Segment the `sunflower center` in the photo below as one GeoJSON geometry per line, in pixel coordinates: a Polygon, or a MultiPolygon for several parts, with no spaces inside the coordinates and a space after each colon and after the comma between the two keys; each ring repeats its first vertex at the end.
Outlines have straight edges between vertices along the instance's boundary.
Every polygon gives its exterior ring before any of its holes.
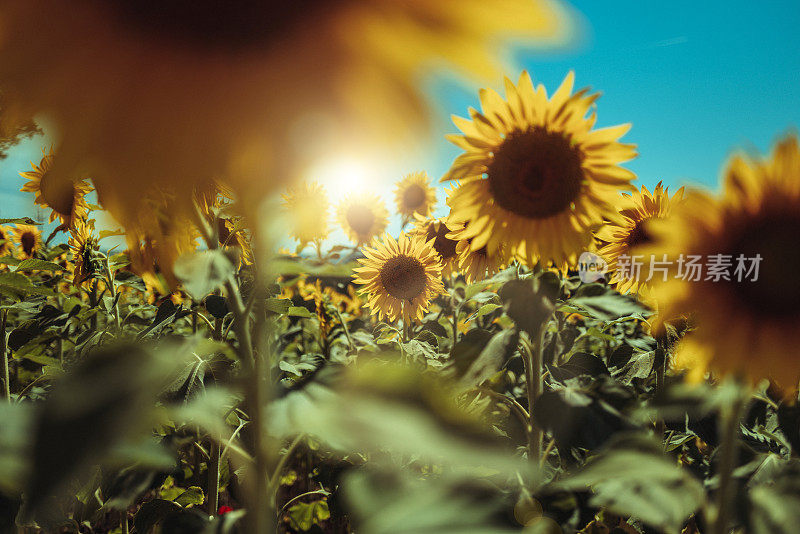
{"type": "Polygon", "coordinates": [[[638,246],[650,244],[654,241],[653,237],[647,229],[648,221],[653,220],[653,218],[650,218],[642,220],[636,222],[633,228],[626,237],[625,242],[629,249],[634,248],[638,246]]]}
{"type": "Polygon", "coordinates": [[[426,198],[425,190],[420,186],[416,184],[413,184],[405,190],[403,197],[404,203],[408,208],[413,209],[419,208],[423,205],[426,198]]]}
{"type": "Polygon", "coordinates": [[[494,200],[500,207],[523,217],[534,219],[547,218],[567,210],[579,196],[583,182],[582,153],[571,145],[570,141],[560,133],[548,132],[542,128],[534,128],[524,132],[514,132],[508,135],[496,151],[487,171],[489,186],[494,200]]]}
{"type": "Polygon", "coordinates": [[[426,274],[425,269],[421,262],[415,258],[404,255],[393,257],[386,261],[380,272],[380,279],[386,291],[392,296],[401,300],[411,300],[423,294],[426,286],[426,274]]]}
{"type": "Polygon", "coordinates": [[[797,269],[800,264],[800,249],[797,245],[797,236],[800,231],[800,215],[789,213],[772,213],[764,216],[746,225],[727,253],[732,255],[731,279],[730,284],[742,303],[756,314],[763,316],[779,318],[796,317],[800,316],[797,304],[800,299],[800,279],[797,269]],[[737,257],[741,254],[745,259],[744,280],[738,281],[735,272],[737,265],[737,257]],[[750,260],[758,255],[762,258],[758,265],[758,277],[754,280],[754,272],[747,273],[752,264],[750,260]]]}
{"type": "Polygon", "coordinates": [[[20,237],[20,243],[25,254],[32,257],[35,247],[36,241],[36,237],[31,231],[25,231],[20,237]]]}
{"type": "Polygon", "coordinates": [[[372,210],[368,207],[361,205],[354,205],[348,209],[346,216],[347,222],[356,233],[361,234],[365,234],[369,233],[375,221],[375,216],[372,210]]]}
{"type": "Polygon", "coordinates": [[[430,224],[426,236],[426,242],[432,239],[434,240],[433,247],[443,260],[448,260],[456,255],[456,251],[457,241],[447,238],[446,236],[449,231],[446,225],[440,224],[437,232],[435,225],[430,224]]]}
{"type": "Polygon", "coordinates": [[[290,30],[298,26],[305,20],[314,21],[320,16],[319,9],[337,3],[330,0],[299,0],[288,2],[279,2],[264,0],[238,0],[234,2],[225,2],[218,0],[96,0],[105,3],[125,25],[148,37],[175,42],[182,45],[202,48],[213,51],[232,52],[251,49],[263,49],[272,45],[290,30]]]}
{"type": "Polygon", "coordinates": [[[68,217],[72,214],[77,194],[74,184],[70,181],[49,179],[48,174],[44,174],[40,182],[40,188],[42,200],[56,213],[64,217],[68,217]]]}

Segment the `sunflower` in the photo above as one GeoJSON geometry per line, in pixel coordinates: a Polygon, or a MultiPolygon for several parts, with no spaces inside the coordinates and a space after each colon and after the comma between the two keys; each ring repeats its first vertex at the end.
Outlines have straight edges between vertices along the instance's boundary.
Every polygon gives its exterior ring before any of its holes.
{"type": "MultiPolygon", "coordinates": [[[[486,245],[474,251],[471,245],[472,238],[457,240],[455,251],[456,253],[455,262],[468,284],[489,278],[506,267],[508,259],[506,248],[502,243],[495,251],[490,251],[486,245]]],[[[451,224],[452,231],[448,235],[449,239],[454,239],[457,235],[465,233],[463,226],[451,224]]]]}
{"type": "Polygon", "coordinates": [[[42,247],[41,233],[36,226],[19,224],[10,230],[19,245],[18,254],[21,259],[33,258],[34,256],[42,247]]]}
{"type": "Polygon", "coordinates": [[[0,257],[12,256],[14,252],[14,246],[13,242],[11,238],[10,231],[8,227],[0,225],[0,257]]]}
{"type": "Polygon", "coordinates": [[[200,213],[208,224],[212,226],[216,225],[216,236],[220,247],[224,249],[233,248],[236,252],[238,266],[245,265],[253,265],[253,253],[245,231],[241,224],[241,217],[236,217],[234,195],[230,188],[218,182],[208,191],[197,194],[197,201],[200,208],[200,213]]]}
{"type": "Polygon", "coordinates": [[[574,264],[581,252],[591,247],[593,228],[614,215],[619,188],[633,189],[629,182],[635,177],[632,172],[617,165],[636,156],[634,146],[616,141],[629,129],[630,124],[592,131],[596,118],[594,112],[587,114],[598,97],[584,89],[572,94],[574,75],[571,71],[549,101],[544,86],[534,87],[527,72],[523,72],[517,85],[506,79],[506,102],[495,90],[480,91],[482,112],[470,109],[472,121],[456,117],[454,121],[464,135],[448,135],[449,140],[464,150],[441,180],[457,180],[461,182],[448,198],[452,220],[458,223],[472,221],[457,237],[461,239],[472,239],[470,246],[473,251],[487,247],[491,254],[505,243],[511,253],[525,259],[530,266],[538,260],[552,261],[558,265],[574,264]]]}
{"type": "Polygon", "coordinates": [[[410,237],[402,233],[397,240],[386,233],[381,241],[376,242],[374,248],[363,248],[365,258],[357,260],[363,265],[355,269],[354,282],[364,285],[362,291],[373,314],[377,314],[379,320],[385,317],[392,322],[401,317],[406,325],[412,320],[421,321],[432,299],[444,292],[444,286],[441,280],[441,264],[430,240],[426,242],[418,237],[410,237]]]}
{"type": "Polygon", "coordinates": [[[421,68],[442,59],[469,75],[485,77],[498,73],[505,44],[513,38],[562,43],[569,34],[565,11],[556,0],[467,0],[333,0],[308,3],[249,0],[236,2],[194,1],[11,0],[0,5],[0,75],[5,95],[30,116],[42,111],[62,134],[56,173],[60,179],[83,170],[92,176],[101,202],[124,227],[135,221],[143,206],[140,191],[153,189],[168,179],[173,185],[175,206],[190,213],[192,190],[218,176],[228,176],[253,214],[263,193],[272,191],[307,165],[310,152],[297,144],[297,128],[305,117],[322,115],[337,122],[337,133],[366,142],[377,135],[394,136],[424,122],[418,83],[421,68]],[[31,21],[36,21],[36,37],[31,36],[31,21]]]}
{"type": "Polygon", "coordinates": [[[410,174],[396,184],[395,195],[398,213],[403,217],[403,222],[406,223],[417,215],[424,217],[429,217],[433,210],[436,200],[436,193],[434,188],[430,186],[430,180],[427,174],[423,171],[410,174]]]}
{"type": "Polygon", "coordinates": [[[446,222],[443,218],[431,219],[418,218],[416,226],[409,234],[421,236],[426,241],[433,241],[433,248],[437,253],[442,264],[442,276],[446,278],[450,277],[457,264],[457,247],[458,241],[448,238],[447,234],[451,231],[447,226],[446,222]]]}
{"type": "Polygon", "coordinates": [[[197,247],[198,232],[192,220],[187,217],[172,213],[170,209],[172,205],[170,195],[162,191],[156,191],[146,197],[146,207],[135,224],[129,227],[126,235],[132,270],[144,278],[146,273],[161,275],[168,289],[172,290],[177,287],[178,281],[173,272],[174,263],[182,254],[194,251],[197,247]]]}
{"type": "Polygon", "coordinates": [[[24,192],[31,192],[35,194],[34,203],[52,210],[49,221],[60,220],[64,229],[71,227],[77,218],[85,217],[88,211],[88,205],[84,197],[92,190],[85,179],[73,180],[59,180],[54,178],[51,172],[54,159],[53,153],[42,149],[42,157],[39,164],[31,163],[33,170],[20,173],[21,177],[29,179],[20,190],[24,192]]]}
{"type": "Polygon", "coordinates": [[[667,217],[673,207],[683,199],[684,189],[681,188],[670,197],[668,189],[659,182],[652,193],[643,185],[640,191],[635,191],[631,194],[624,194],[619,212],[623,219],[618,222],[607,224],[596,233],[597,238],[606,244],[600,249],[599,254],[607,263],[611,276],[610,283],[616,283],[617,290],[623,293],[629,291],[636,292],[640,285],[639,280],[629,276],[621,276],[617,269],[617,261],[620,256],[632,257],[639,254],[636,249],[653,241],[647,227],[649,222],[667,217]]]}
{"type": "Polygon", "coordinates": [[[339,205],[338,210],[339,223],[351,241],[359,245],[370,242],[384,231],[388,224],[388,212],[382,200],[376,195],[368,193],[348,195],[339,205]]]}
{"type": "Polygon", "coordinates": [[[70,236],[68,243],[73,255],[73,285],[78,286],[90,278],[94,272],[94,253],[98,245],[98,240],[94,233],[95,227],[95,220],[78,219],[75,224],[70,230],[70,236]]]}
{"type": "Polygon", "coordinates": [[[654,236],[654,242],[648,249],[661,258],[665,253],[675,268],[665,283],[658,278],[653,291],[665,320],[690,313],[695,329],[682,341],[675,357],[679,367],[689,367],[692,378],[700,378],[709,367],[720,372],[743,375],[754,380],[769,377],[793,388],[800,378],[800,361],[795,357],[800,320],[797,304],[800,299],[800,279],[795,271],[800,259],[797,237],[800,232],[800,149],[796,135],[791,135],[779,141],[768,158],[735,155],[726,168],[722,198],[714,198],[703,192],[692,192],[683,203],[675,208],[668,220],[655,221],[648,228],[654,236]],[[701,258],[702,271],[688,270],[687,265],[692,258],[701,258]]]}
{"type": "Polygon", "coordinates": [[[330,207],[327,193],[324,187],[315,182],[306,182],[299,186],[288,190],[283,196],[283,206],[289,225],[289,234],[299,241],[302,246],[310,242],[318,244],[327,238],[329,231],[328,220],[330,207]]]}

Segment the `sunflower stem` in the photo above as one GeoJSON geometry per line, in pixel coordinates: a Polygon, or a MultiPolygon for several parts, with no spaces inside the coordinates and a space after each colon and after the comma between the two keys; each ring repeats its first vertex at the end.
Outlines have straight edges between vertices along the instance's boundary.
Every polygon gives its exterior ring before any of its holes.
{"type": "Polygon", "coordinates": [[[119,304],[117,300],[117,293],[115,285],[115,278],[111,269],[109,257],[106,253],[105,258],[106,275],[114,310],[115,327],[118,332],[121,328],[121,321],[119,308],[119,304]]]}
{"type": "Polygon", "coordinates": [[[735,484],[733,478],[733,472],[736,466],[736,461],[738,450],[738,434],[741,414],[744,406],[746,396],[741,391],[737,391],[736,399],[730,404],[723,405],[720,410],[719,417],[719,423],[722,439],[719,449],[718,473],[720,482],[716,497],[716,513],[711,534],[724,534],[728,531],[733,505],[735,484]]]}
{"type": "Polygon", "coordinates": [[[537,342],[532,344],[523,335],[520,340],[525,353],[523,359],[525,366],[528,400],[528,452],[529,460],[538,464],[541,456],[543,434],[541,430],[535,423],[533,413],[534,400],[541,394],[543,387],[542,362],[542,349],[544,342],[544,336],[547,320],[542,323],[539,329],[537,342]]]}
{"type": "Polygon", "coordinates": [[[4,396],[9,403],[11,400],[11,393],[9,367],[9,360],[8,356],[6,332],[8,309],[3,309],[0,318],[0,353],[2,353],[3,367],[4,396]]]}

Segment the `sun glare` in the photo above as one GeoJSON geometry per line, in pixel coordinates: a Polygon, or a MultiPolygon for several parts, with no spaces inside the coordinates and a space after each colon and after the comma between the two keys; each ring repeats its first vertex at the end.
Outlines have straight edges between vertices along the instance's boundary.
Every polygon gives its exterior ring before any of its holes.
{"type": "Polygon", "coordinates": [[[308,176],[310,180],[315,180],[324,186],[333,202],[337,201],[347,194],[367,188],[372,180],[373,185],[377,174],[369,163],[356,157],[340,157],[342,158],[327,161],[317,166],[313,167],[308,176]]]}

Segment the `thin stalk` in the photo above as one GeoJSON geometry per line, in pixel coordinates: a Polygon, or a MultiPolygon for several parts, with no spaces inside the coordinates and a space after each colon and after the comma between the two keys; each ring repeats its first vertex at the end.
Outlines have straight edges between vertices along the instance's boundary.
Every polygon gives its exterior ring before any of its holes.
{"type": "Polygon", "coordinates": [[[733,472],[735,467],[738,450],[738,434],[741,414],[746,396],[739,394],[731,405],[723,406],[720,411],[719,420],[722,441],[720,445],[718,469],[720,484],[716,496],[716,514],[711,534],[726,534],[730,523],[734,497],[734,489],[733,472]]]}
{"type": "Polygon", "coordinates": [[[129,534],[130,530],[129,529],[129,525],[127,513],[127,510],[123,510],[121,513],[120,526],[121,526],[122,534],[129,534]]]}
{"type": "Polygon", "coordinates": [[[9,403],[11,399],[10,377],[9,368],[9,360],[8,356],[6,332],[8,310],[5,308],[0,316],[0,353],[2,353],[3,369],[4,396],[9,403]]]}
{"type": "Polygon", "coordinates": [[[209,459],[207,463],[208,487],[208,507],[207,511],[209,515],[216,515],[219,508],[219,495],[220,473],[220,448],[217,440],[211,438],[209,446],[209,459]]]}
{"type": "Polygon", "coordinates": [[[336,314],[339,321],[341,325],[346,338],[350,349],[353,350],[355,349],[355,345],[350,335],[349,329],[340,312],[338,308],[339,307],[335,307],[336,314]]]}
{"type": "Polygon", "coordinates": [[[117,331],[121,330],[121,321],[119,308],[119,304],[117,300],[117,293],[115,285],[115,279],[112,271],[110,267],[110,261],[107,254],[105,257],[105,265],[108,285],[113,304],[115,325],[117,331]]]}
{"type": "MultiPolygon", "coordinates": [[[[656,394],[663,392],[665,383],[666,365],[667,361],[665,348],[661,342],[658,342],[655,350],[654,359],[654,364],[656,375],[656,394]]],[[[655,428],[656,430],[656,434],[659,438],[663,438],[665,433],[665,421],[660,417],[656,422],[655,428]]]]}

